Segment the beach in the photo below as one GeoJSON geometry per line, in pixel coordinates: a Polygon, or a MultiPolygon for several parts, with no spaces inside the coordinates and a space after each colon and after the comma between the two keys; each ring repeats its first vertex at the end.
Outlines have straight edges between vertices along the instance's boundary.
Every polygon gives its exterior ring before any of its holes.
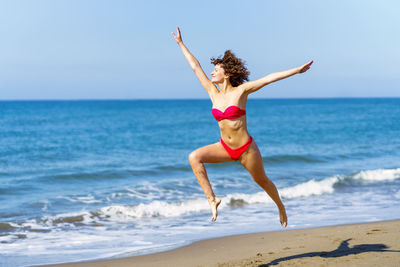
{"type": "Polygon", "coordinates": [[[110,266],[114,267],[119,266],[215,266],[223,267],[244,266],[400,266],[400,220],[385,221],[302,229],[278,231],[230,236],[199,241],[183,247],[163,252],[152,254],[118,259],[78,263],[51,265],[46,266],[71,267],[110,266]]]}
{"type": "MultiPolygon", "coordinates": [[[[289,221],[288,227],[282,230],[276,205],[238,161],[205,165],[215,194],[221,199],[217,222],[211,222],[209,205],[188,161],[188,156],[193,150],[220,141],[220,133],[211,112],[211,102],[207,100],[83,101],[18,101],[0,102],[2,138],[8,145],[0,147],[0,266],[31,266],[116,259],[154,254],[150,257],[153,261],[164,255],[155,253],[177,253],[183,256],[172,256],[178,263],[167,260],[173,266],[192,264],[207,265],[233,261],[260,261],[264,264],[281,258],[300,254],[335,250],[349,237],[348,246],[381,243],[393,249],[393,244],[385,240],[354,239],[350,234],[328,239],[325,247],[318,238],[304,248],[301,238],[292,233],[300,229],[371,222],[398,220],[400,203],[400,99],[281,99],[249,100],[247,110],[249,131],[260,150],[267,175],[274,182],[285,205],[289,221]],[[233,248],[224,252],[219,245],[210,245],[214,250],[208,252],[200,248],[188,258],[187,253],[174,252],[212,242],[217,242],[221,237],[221,244],[233,244],[233,248]],[[265,242],[254,247],[246,245],[246,234],[265,233],[265,242]],[[219,258],[209,257],[207,253],[216,254],[219,258]]],[[[332,258],[311,257],[314,260],[342,260],[348,257],[365,257],[361,254],[332,258]]],[[[383,233],[374,230],[366,239],[383,233]]],[[[310,257],[301,257],[295,261],[306,261],[310,257]]],[[[287,264],[295,260],[284,260],[281,264],[287,264]]],[[[394,253],[378,253],[384,257],[394,253]]],[[[135,261],[148,258],[135,257],[135,261]]]]}

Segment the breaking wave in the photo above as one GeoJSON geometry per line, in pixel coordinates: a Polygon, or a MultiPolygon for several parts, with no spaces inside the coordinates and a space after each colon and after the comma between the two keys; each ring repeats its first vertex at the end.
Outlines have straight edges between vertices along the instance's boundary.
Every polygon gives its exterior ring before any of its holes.
{"type": "MultiPolygon", "coordinates": [[[[61,214],[50,217],[43,217],[36,222],[32,220],[21,224],[0,223],[0,231],[7,232],[11,232],[20,229],[31,231],[45,231],[55,226],[65,225],[82,226],[101,226],[106,222],[130,223],[142,218],[161,218],[181,216],[205,212],[209,212],[209,207],[205,198],[198,198],[181,201],[171,202],[167,201],[157,200],[146,203],[141,203],[137,205],[111,205],[103,207],[96,211],[83,211],[75,213],[61,214]]],[[[280,189],[279,192],[283,199],[289,199],[302,198],[317,195],[333,193],[338,185],[351,186],[357,186],[353,183],[358,183],[362,182],[366,183],[388,181],[394,180],[400,178],[400,168],[395,169],[381,169],[361,171],[348,176],[342,175],[336,175],[320,180],[313,179],[296,185],[280,189]]],[[[253,194],[238,193],[228,194],[222,198],[221,209],[228,208],[234,208],[259,203],[271,203],[272,201],[263,190],[253,194]]]]}

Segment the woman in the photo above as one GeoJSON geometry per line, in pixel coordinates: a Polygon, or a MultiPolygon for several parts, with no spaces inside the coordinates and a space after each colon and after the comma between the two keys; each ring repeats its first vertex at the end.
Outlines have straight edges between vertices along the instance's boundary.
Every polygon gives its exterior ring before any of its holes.
{"type": "Polygon", "coordinates": [[[221,138],[219,142],[202,147],[190,153],[189,160],[194,173],[208,200],[213,215],[211,220],[215,221],[217,217],[217,209],[222,200],[215,196],[208,178],[204,163],[212,163],[229,162],[238,160],[248,171],[257,184],[264,189],[276,204],[279,210],[280,220],[282,226],[287,227],[287,218],[285,209],[274,183],[269,180],[265,172],[261,155],[256,143],[247,131],[246,114],[246,104],[248,95],[260,89],[268,84],[291,76],[298,73],[303,73],[308,70],[313,61],[307,63],[300,67],[280,72],[270,74],[258,80],[247,82],[249,73],[241,59],[238,58],[228,50],[225,53],[223,58],[212,58],[211,60],[215,67],[211,75],[211,80],[208,79],[197,60],[189,51],[183,43],[179,27],[177,27],[177,35],[172,34],[182,51],[184,55],[203,87],[209,95],[213,105],[212,112],[219,125],[221,133],[221,138]]]}

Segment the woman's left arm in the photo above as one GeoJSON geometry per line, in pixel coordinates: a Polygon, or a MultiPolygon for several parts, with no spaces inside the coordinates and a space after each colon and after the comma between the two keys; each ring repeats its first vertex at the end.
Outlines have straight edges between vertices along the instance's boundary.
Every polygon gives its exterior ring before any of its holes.
{"type": "Polygon", "coordinates": [[[283,79],[294,75],[299,73],[303,73],[307,71],[310,67],[313,62],[313,60],[311,60],[311,61],[299,67],[291,69],[284,71],[272,73],[260,79],[253,81],[247,82],[239,86],[242,87],[244,91],[250,94],[256,91],[269,84],[283,79]]]}

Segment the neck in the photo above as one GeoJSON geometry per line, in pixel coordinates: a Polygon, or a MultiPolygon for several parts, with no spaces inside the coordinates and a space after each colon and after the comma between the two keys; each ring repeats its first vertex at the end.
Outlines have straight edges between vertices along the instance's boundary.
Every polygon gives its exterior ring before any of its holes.
{"type": "Polygon", "coordinates": [[[224,93],[229,92],[233,90],[233,87],[229,81],[229,79],[224,79],[224,81],[220,83],[216,83],[220,91],[220,92],[224,93]]]}

